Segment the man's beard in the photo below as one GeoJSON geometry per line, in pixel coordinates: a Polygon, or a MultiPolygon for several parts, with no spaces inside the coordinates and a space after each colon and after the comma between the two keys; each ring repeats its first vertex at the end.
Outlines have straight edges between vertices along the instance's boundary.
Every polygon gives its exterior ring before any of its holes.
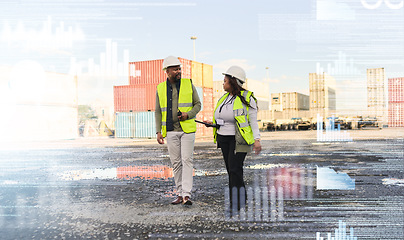
{"type": "Polygon", "coordinates": [[[178,74],[172,77],[172,79],[176,82],[180,80],[181,78],[181,73],[178,74]]]}

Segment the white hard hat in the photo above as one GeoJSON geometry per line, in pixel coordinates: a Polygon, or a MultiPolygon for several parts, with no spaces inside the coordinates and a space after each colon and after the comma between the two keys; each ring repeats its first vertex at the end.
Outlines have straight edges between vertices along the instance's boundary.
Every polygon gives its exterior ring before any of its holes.
{"type": "Polygon", "coordinates": [[[173,56],[169,56],[165,58],[163,62],[163,70],[166,70],[168,67],[173,66],[180,66],[182,65],[178,58],[173,56]]]}
{"type": "Polygon", "coordinates": [[[244,70],[241,67],[237,66],[232,66],[222,75],[228,75],[232,77],[234,77],[238,80],[237,82],[239,86],[242,86],[243,82],[244,84],[246,80],[246,74],[244,70]]]}

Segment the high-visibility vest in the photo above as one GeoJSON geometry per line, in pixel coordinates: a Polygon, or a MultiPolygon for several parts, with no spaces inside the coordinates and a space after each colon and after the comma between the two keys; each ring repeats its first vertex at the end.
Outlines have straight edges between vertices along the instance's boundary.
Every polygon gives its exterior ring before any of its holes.
{"type": "MultiPolygon", "coordinates": [[[[233,104],[233,114],[236,121],[236,124],[239,131],[242,136],[248,145],[250,145],[254,143],[255,142],[251,126],[249,124],[249,116],[248,111],[249,107],[243,104],[240,98],[241,97],[236,96],[236,97],[233,104]]],[[[255,100],[255,98],[251,91],[241,91],[241,94],[249,104],[251,95],[255,100]]],[[[228,97],[229,93],[226,94],[220,98],[215,108],[214,113],[215,113],[217,108],[221,105],[224,100],[228,97]]],[[[215,128],[213,129],[214,133],[214,141],[216,144],[217,129],[215,128]]],[[[213,123],[216,124],[216,121],[214,115],[213,118],[213,123]]]]}
{"type": "MultiPolygon", "coordinates": [[[[178,109],[182,112],[186,112],[190,111],[193,107],[193,102],[192,98],[193,92],[192,83],[190,79],[181,79],[181,82],[178,97],[178,109]]],[[[162,136],[166,138],[167,128],[166,124],[167,122],[167,114],[172,114],[171,112],[167,113],[167,81],[161,83],[157,86],[157,90],[162,116],[162,136]]],[[[182,129],[185,133],[189,133],[196,132],[196,123],[194,119],[188,119],[184,121],[179,121],[182,129]]]]}

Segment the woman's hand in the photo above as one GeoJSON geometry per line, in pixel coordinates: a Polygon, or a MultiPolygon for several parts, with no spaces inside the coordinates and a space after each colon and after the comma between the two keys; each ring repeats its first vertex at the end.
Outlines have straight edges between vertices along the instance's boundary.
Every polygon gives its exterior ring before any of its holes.
{"type": "Polygon", "coordinates": [[[255,154],[259,154],[260,153],[262,149],[261,144],[259,139],[256,139],[254,143],[253,149],[255,152],[255,154]]]}
{"type": "Polygon", "coordinates": [[[212,125],[214,123],[211,121],[202,121],[204,122],[212,125]]]}

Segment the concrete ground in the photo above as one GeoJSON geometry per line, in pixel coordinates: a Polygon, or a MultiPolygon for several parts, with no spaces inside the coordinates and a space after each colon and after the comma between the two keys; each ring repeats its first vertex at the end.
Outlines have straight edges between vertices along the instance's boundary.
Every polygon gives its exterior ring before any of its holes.
{"type": "Polygon", "coordinates": [[[220,150],[208,139],[198,139],[195,146],[194,157],[195,174],[192,207],[169,205],[175,195],[171,166],[165,145],[158,145],[155,139],[83,138],[63,141],[3,143],[0,149],[0,239],[317,239],[330,237],[347,239],[404,239],[404,175],[404,148],[404,128],[351,130],[345,133],[353,141],[336,141],[335,134],[323,141],[317,141],[317,131],[262,132],[263,151],[258,155],[249,155],[244,163],[247,198],[247,206],[239,211],[229,209],[226,193],[228,180],[220,150]]]}

